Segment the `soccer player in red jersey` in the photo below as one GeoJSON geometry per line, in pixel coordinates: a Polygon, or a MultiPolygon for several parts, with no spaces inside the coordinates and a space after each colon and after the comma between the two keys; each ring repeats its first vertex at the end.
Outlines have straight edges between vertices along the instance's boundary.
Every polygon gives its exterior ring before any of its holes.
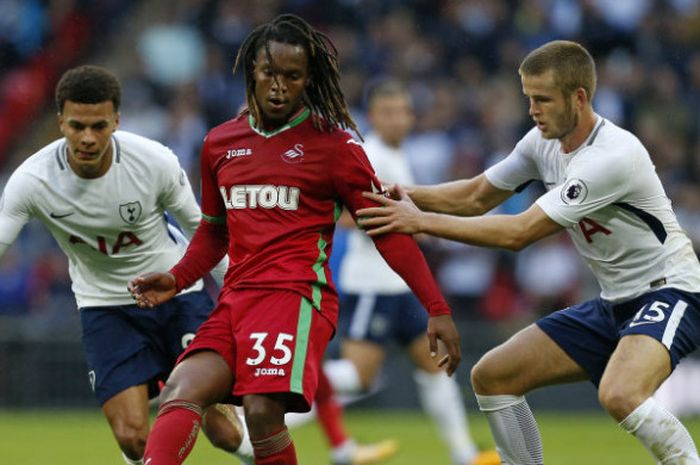
{"type": "MultiPolygon", "coordinates": [[[[361,195],[364,190],[381,191],[381,187],[363,150],[344,129],[356,129],[339,86],[337,52],[329,38],[295,15],[282,15],[254,29],[240,48],[234,69],[242,68],[246,79],[248,111],[210,131],[203,145],[201,162],[203,219],[182,260],[166,273],[150,273],[133,279],[128,285],[138,305],[149,308],[168,299],[203,275],[228,253],[230,264],[217,306],[180,359],[161,395],[161,406],[146,447],[145,462],[149,465],[173,465],[183,463],[193,445],[200,427],[202,408],[226,399],[243,406],[257,465],[297,464],[295,449],[284,422],[285,411],[308,412],[316,391],[323,355],[337,320],[337,297],[328,265],[335,223],[344,204],[351,211],[377,204],[361,195]]],[[[430,353],[437,354],[439,338],[444,342],[448,355],[438,362],[452,375],[461,359],[459,336],[447,306],[415,241],[407,234],[389,234],[373,239],[385,259],[406,281],[429,312],[428,331],[430,353]]]]}

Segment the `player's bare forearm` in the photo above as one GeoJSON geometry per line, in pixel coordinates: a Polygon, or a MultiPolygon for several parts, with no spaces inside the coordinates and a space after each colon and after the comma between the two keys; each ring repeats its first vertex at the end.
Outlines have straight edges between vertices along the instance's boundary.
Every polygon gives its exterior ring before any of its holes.
{"type": "Polygon", "coordinates": [[[465,218],[436,213],[419,211],[404,192],[400,200],[389,199],[380,195],[365,193],[364,195],[382,205],[381,206],[357,210],[357,215],[362,217],[361,223],[369,235],[373,236],[393,232],[399,232],[409,234],[423,233],[472,245],[513,250],[519,250],[544,237],[562,229],[562,227],[552,220],[535,204],[525,212],[518,215],[495,215],[465,218]]]}
{"type": "Polygon", "coordinates": [[[493,215],[468,218],[462,218],[432,213],[422,213],[420,223],[420,232],[472,245],[512,250],[518,251],[543,238],[562,230],[562,226],[550,219],[537,205],[533,205],[530,209],[518,215],[493,215]]]}
{"type": "Polygon", "coordinates": [[[412,200],[421,210],[460,216],[472,216],[481,215],[489,211],[510,197],[513,193],[495,188],[486,178],[484,174],[482,174],[473,178],[448,182],[430,186],[409,186],[404,188],[412,200]]]}
{"type": "Polygon", "coordinates": [[[498,215],[464,218],[427,212],[420,215],[418,222],[418,231],[430,235],[471,245],[512,250],[517,251],[525,247],[531,243],[527,230],[521,225],[514,221],[512,216],[506,215],[498,215]]]}
{"type": "Polygon", "coordinates": [[[480,213],[474,208],[469,208],[474,204],[466,204],[457,192],[462,190],[463,184],[467,181],[455,181],[453,182],[430,186],[426,185],[408,186],[405,188],[410,197],[417,206],[424,211],[437,212],[463,216],[472,216],[480,213]]]}

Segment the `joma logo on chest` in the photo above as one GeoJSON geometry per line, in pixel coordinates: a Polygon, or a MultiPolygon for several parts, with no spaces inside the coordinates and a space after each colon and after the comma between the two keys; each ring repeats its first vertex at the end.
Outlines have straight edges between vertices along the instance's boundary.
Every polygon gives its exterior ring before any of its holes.
{"type": "Polygon", "coordinates": [[[252,150],[249,148],[244,148],[240,149],[228,149],[225,157],[226,159],[230,159],[235,157],[250,156],[252,155],[252,150]]]}

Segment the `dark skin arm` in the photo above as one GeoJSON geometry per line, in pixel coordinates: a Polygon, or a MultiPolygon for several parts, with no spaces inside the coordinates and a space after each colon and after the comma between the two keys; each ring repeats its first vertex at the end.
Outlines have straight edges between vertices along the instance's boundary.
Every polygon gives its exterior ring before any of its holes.
{"type": "Polygon", "coordinates": [[[164,273],[146,273],[133,279],[128,283],[127,287],[138,306],[142,308],[152,308],[162,303],[167,301],[176,295],[176,284],[175,277],[170,273],[164,273]]]}
{"type": "Polygon", "coordinates": [[[450,315],[442,315],[429,318],[427,328],[427,334],[429,341],[429,351],[432,358],[436,357],[438,353],[438,339],[443,342],[448,353],[438,361],[438,366],[445,368],[446,373],[450,376],[455,372],[461,360],[461,350],[460,337],[454,321],[450,315]]]}

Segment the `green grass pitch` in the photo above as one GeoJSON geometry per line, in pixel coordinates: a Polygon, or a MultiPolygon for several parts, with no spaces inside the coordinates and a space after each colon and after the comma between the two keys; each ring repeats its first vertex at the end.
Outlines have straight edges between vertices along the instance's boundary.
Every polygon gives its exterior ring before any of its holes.
{"type": "MultiPolygon", "coordinates": [[[[0,411],[0,463],[23,465],[123,465],[119,452],[101,412],[97,409],[74,411],[0,411]]],[[[555,465],[653,465],[653,459],[636,440],[619,429],[612,420],[601,413],[536,413],[543,435],[546,464],[555,465]]],[[[418,411],[395,411],[391,410],[371,411],[350,409],[346,414],[346,422],[349,430],[360,442],[392,437],[400,442],[399,454],[384,464],[389,465],[451,465],[446,451],[438,437],[431,421],[418,411]]],[[[327,447],[315,421],[292,430],[300,465],[325,465],[329,464],[327,447]]],[[[185,464],[190,465],[230,465],[238,462],[210,445],[201,434],[195,449],[185,464]]],[[[493,447],[485,419],[477,412],[472,412],[470,419],[473,436],[481,447],[493,447]]],[[[688,426],[696,442],[700,442],[700,419],[688,419],[683,422],[688,426]]]]}

